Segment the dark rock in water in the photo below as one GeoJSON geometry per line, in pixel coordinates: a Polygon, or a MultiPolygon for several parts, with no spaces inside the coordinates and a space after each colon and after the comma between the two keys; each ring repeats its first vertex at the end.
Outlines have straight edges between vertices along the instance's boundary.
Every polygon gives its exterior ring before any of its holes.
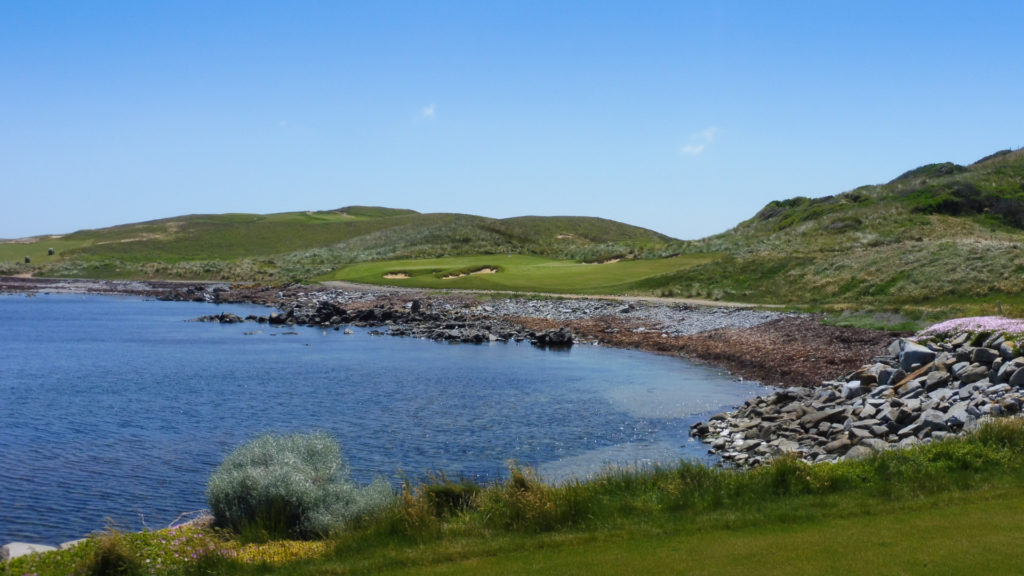
{"type": "Polygon", "coordinates": [[[573,331],[565,326],[555,330],[550,330],[537,334],[531,339],[531,344],[542,347],[559,348],[571,347],[574,342],[573,331]]]}
{"type": "Polygon", "coordinates": [[[239,323],[245,322],[246,320],[232,313],[222,313],[217,315],[206,315],[195,319],[195,321],[202,322],[216,322],[228,324],[239,323]]]}

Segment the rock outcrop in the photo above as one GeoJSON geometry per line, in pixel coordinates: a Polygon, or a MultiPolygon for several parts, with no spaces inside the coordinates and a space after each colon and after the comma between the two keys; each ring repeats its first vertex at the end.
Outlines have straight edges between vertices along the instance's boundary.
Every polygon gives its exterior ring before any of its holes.
{"type": "Polygon", "coordinates": [[[5,562],[9,560],[30,554],[52,552],[58,548],[46,545],[18,542],[12,542],[0,547],[0,561],[5,562]]]}
{"type": "Polygon", "coordinates": [[[498,341],[528,341],[540,347],[561,348],[571,347],[576,342],[572,330],[565,326],[550,330],[532,331],[512,322],[495,317],[485,310],[475,314],[464,308],[431,303],[425,304],[419,300],[398,303],[380,302],[368,307],[357,305],[347,309],[345,301],[333,299],[329,294],[312,294],[287,300],[279,312],[263,316],[250,315],[243,319],[231,313],[204,316],[194,319],[201,322],[235,323],[249,321],[281,326],[309,326],[340,330],[347,326],[384,328],[374,333],[465,343],[482,343],[498,341]]]}
{"type": "Polygon", "coordinates": [[[873,452],[941,439],[973,427],[980,418],[1018,413],[1024,404],[1024,362],[1017,345],[1003,334],[989,335],[979,342],[977,334],[961,333],[917,342],[901,338],[892,343],[887,356],[879,357],[838,381],[824,383],[819,389],[788,388],[751,400],[733,412],[719,414],[692,427],[691,434],[710,444],[712,453],[719,454],[725,463],[743,467],[755,466],[783,453],[795,453],[809,463],[861,457],[873,452]]]}

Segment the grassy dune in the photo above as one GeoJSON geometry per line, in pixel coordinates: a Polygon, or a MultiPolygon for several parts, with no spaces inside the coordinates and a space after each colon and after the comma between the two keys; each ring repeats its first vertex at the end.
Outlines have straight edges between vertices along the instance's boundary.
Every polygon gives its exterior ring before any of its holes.
{"type": "Polygon", "coordinates": [[[688,245],[688,249],[727,254],[726,258],[655,279],[643,285],[649,290],[698,297],[714,294],[723,299],[852,309],[884,308],[916,314],[938,309],[951,313],[1024,314],[1024,196],[1024,150],[1000,152],[968,166],[935,163],[912,170],[885,184],[866,186],[840,194],[815,198],[798,197],[769,203],[759,213],[729,231],[688,245]]]}

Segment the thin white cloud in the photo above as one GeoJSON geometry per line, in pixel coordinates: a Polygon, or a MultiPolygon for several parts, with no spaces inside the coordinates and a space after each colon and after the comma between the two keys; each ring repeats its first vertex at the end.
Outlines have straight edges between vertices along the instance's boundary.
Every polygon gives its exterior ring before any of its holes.
{"type": "Polygon", "coordinates": [[[702,153],[715,139],[719,130],[717,126],[711,126],[690,136],[690,142],[679,150],[680,154],[686,156],[696,156],[702,153]]]}
{"type": "Polygon", "coordinates": [[[421,108],[420,113],[420,117],[424,119],[431,119],[435,118],[436,114],[435,104],[431,104],[421,108]]]}
{"type": "Polygon", "coordinates": [[[693,156],[698,155],[703,152],[705,148],[705,144],[691,144],[684,146],[680,149],[680,153],[684,155],[693,156]]]}

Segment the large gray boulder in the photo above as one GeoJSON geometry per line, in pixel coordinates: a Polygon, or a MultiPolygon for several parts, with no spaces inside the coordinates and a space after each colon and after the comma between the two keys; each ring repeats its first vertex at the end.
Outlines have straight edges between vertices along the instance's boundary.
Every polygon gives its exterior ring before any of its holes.
{"type": "Polygon", "coordinates": [[[933,431],[945,431],[948,429],[947,420],[947,415],[937,410],[930,409],[923,412],[918,421],[925,427],[933,431]]]}
{"type": "Polygon", "coordinates": [[[969,384],[982,381],[987,378],[989,374],[989,370],[986,366],[979,364],[971,364],[957,375],[963,384],[969,384]]]}
{"type": "Polygon", "coordinates": [[[1014,371],[1007,381],[1010,386],[1015,388],[1024,387],[1024,368],[1022,368],[1014,371]]]}
{"type": "Polygon", "coordinates": [[[531,341],[533,345],[541,347],[560,348],[572,347],[574,340],[574,336],[572,330],[567,327],[562,327],[556,330],[548,330],[535,335],[531,341]]]}
{"type": "Polygon", "coordinates": [[[972,351],[971,358],[972,363],[990,364],[1000,357],[999,351],[988,348],[976,348],[972,351]]]}
{"type": "Polygon", "coordinates": [[[35,553],[43,553],[57,550],[57,548],[45,545],[19,542],[13,542],[0,547],[0,561],[5,561],[35,553]]]}
{"type": "Polygon", "coordinates": [[[845,458],[849,460],[860,460],[869,457],[875,453],[875,450],[868,446],[859,444],[854,446],[846,453],[845,458]]]}
{"type": "Polygon", "coordinates": [[[915,365],[925,365],[935,360],[936,356],[935,352],[926,347],[904,339],[897,340],[899,352],[898,356],[901,368],[906,371],[910,371],[915,365]]]}
{"type": "Polygon", "coordinates": [[[999,345],[999,354],[1007,361],[1015,359],[1019,356],[1019,349],[1017,343],[1013,341],[1006,341],[999,345]]]}

